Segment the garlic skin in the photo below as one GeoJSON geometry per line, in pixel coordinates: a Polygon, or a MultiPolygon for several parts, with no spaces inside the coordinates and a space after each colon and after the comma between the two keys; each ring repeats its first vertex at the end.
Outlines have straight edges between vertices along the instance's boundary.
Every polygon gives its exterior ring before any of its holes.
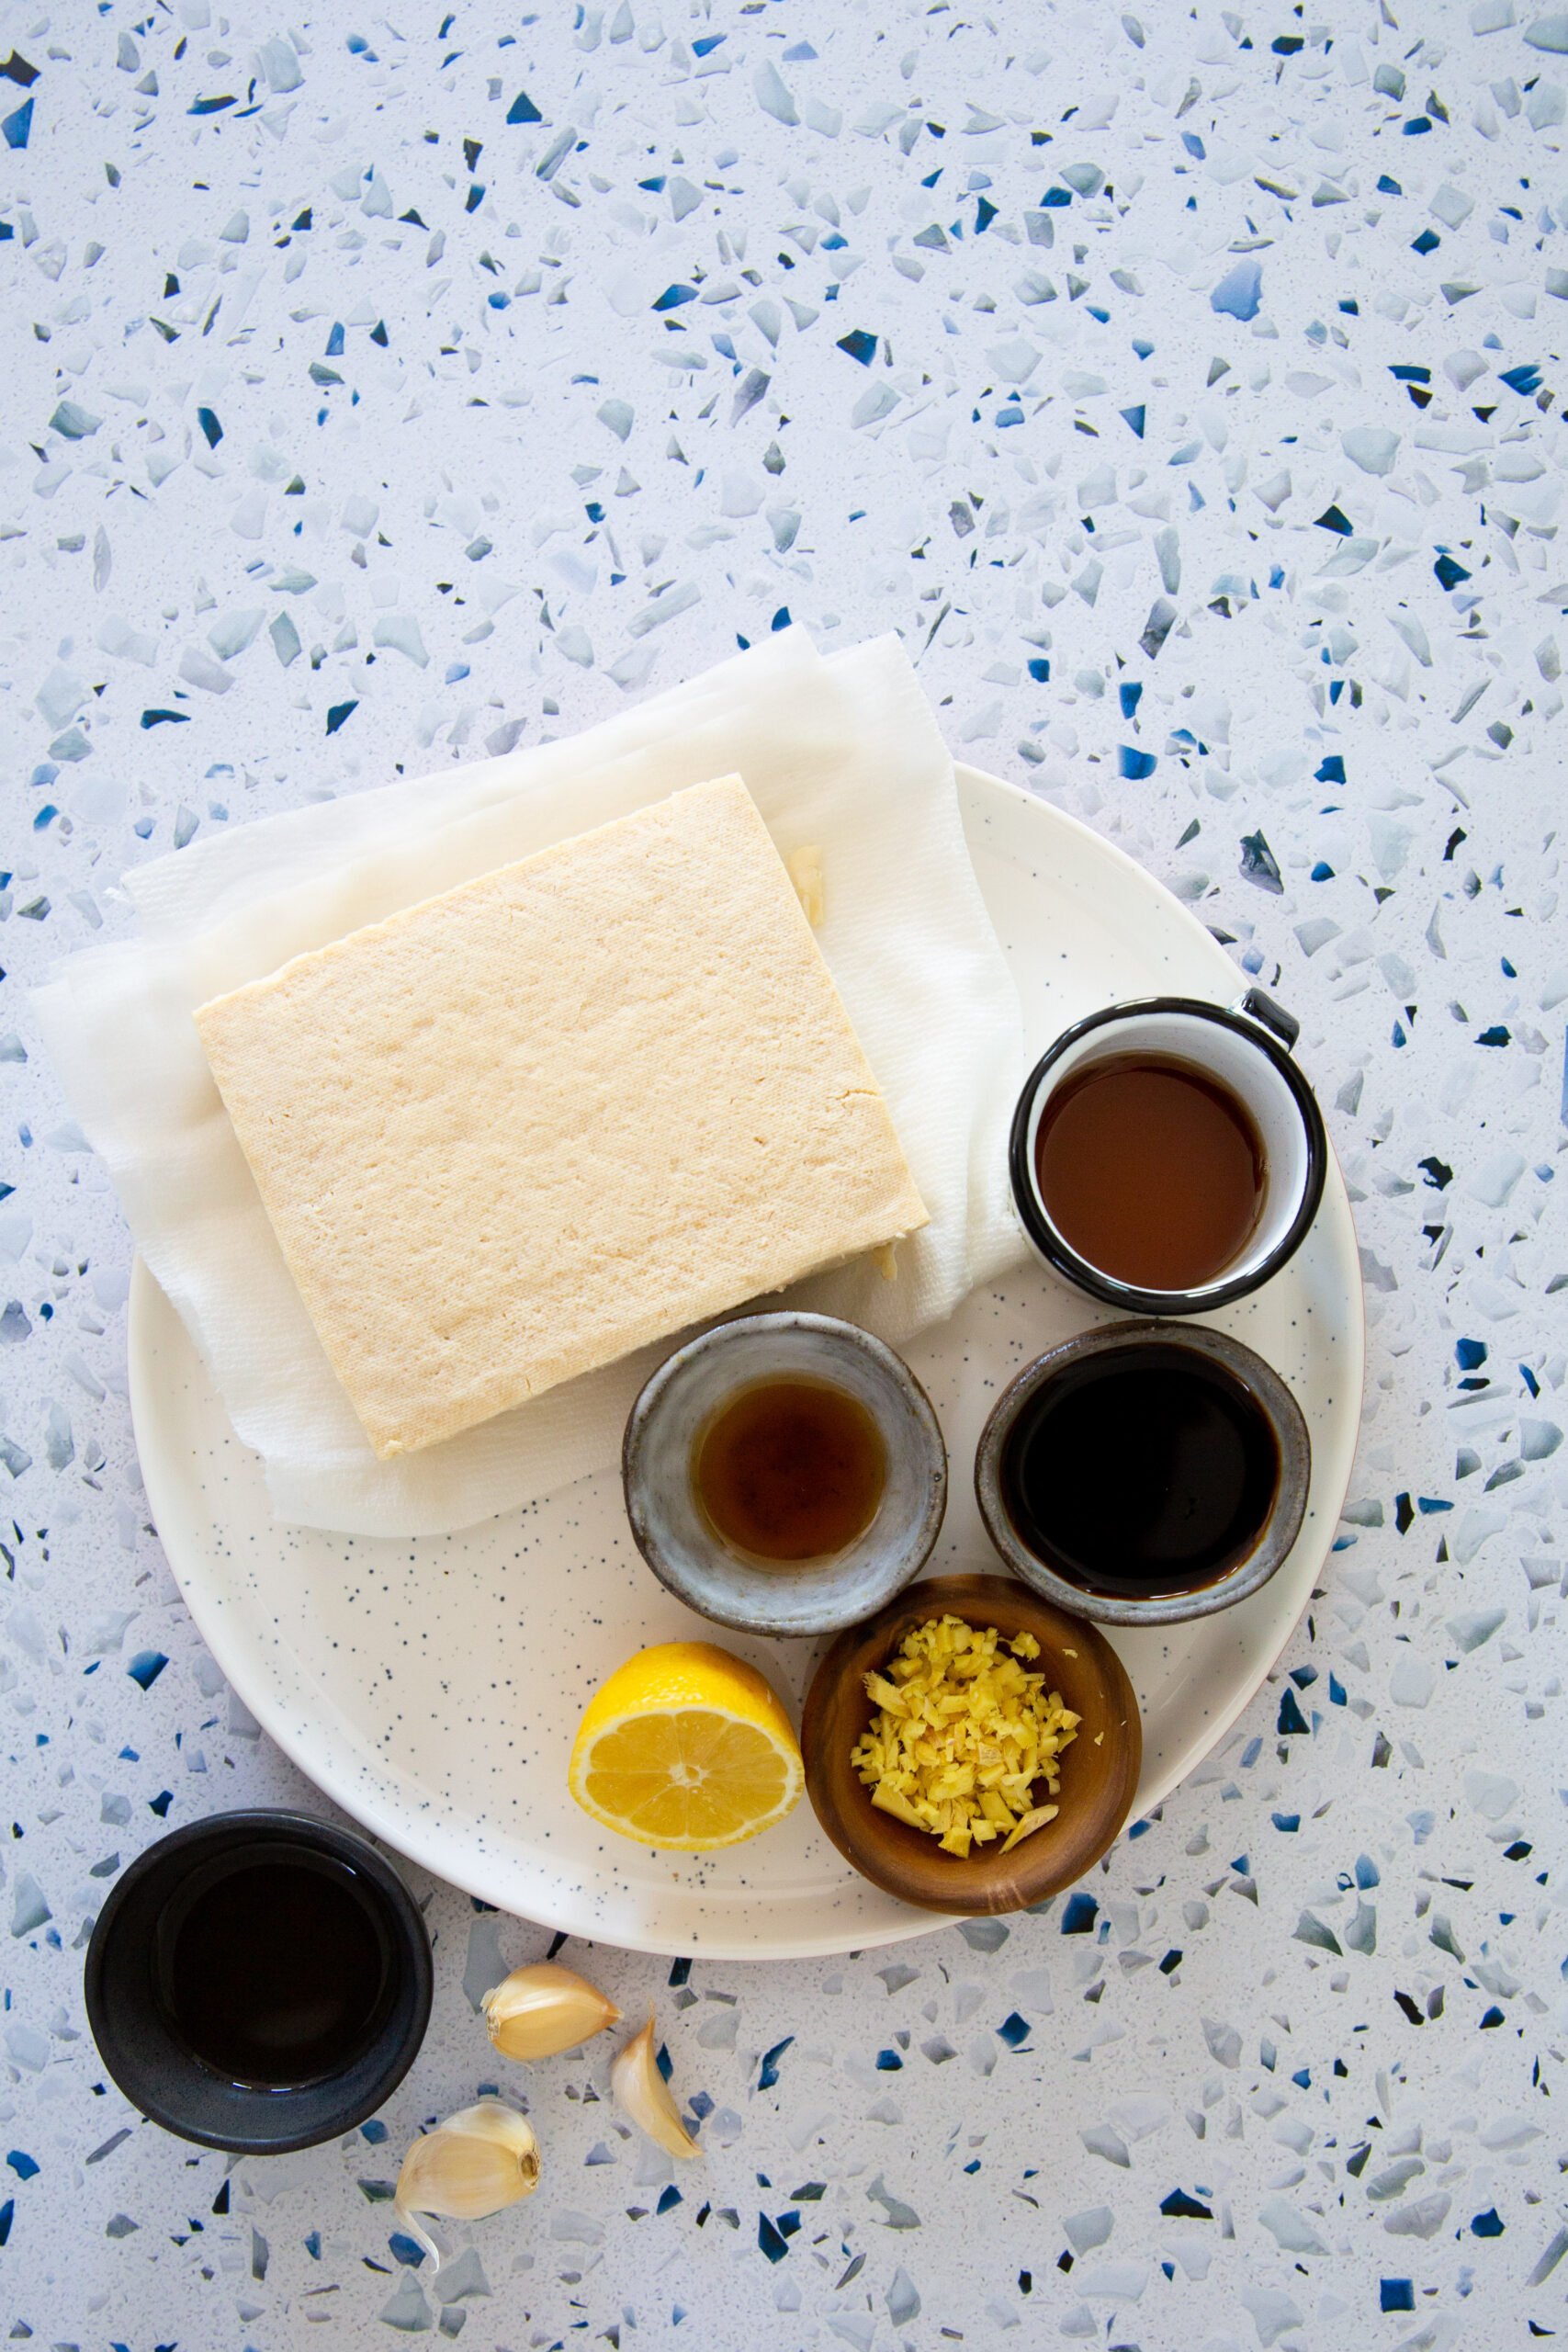
{"type": "Polygon", "coordinates": [[[502,2055],[521,2062],[544,2058],[575,2049],[597,2033],[618,2022],[622,2013],[595,1986],[570,1969],[549,1961],[519,1967],[482,1997],[481,2007],[492,2043],[502,2055]]]}
{"type": "Polygon", "coordinates": [[[407,2151],[399,2176],[394,2204],[398,2218],[431,2256],[438,2271],[443,2255],[436,2240],[422,2225],[419,2216],[470,2220],[485,2218],[530,2195],[539,2183],[540,2162],[536,2135],[525,2118],[498,2099],[485,2099],[456,2113],[433,2131],[415,2140],[407,2151]]]}
{"type": "Polygon", "coordinates": [[[610,2077],[613,2095],[631,2120],[647,2135],[676,2158],[698,2157],[701,2149],[682,2125],[672,2096],[659,2068],[654,2040],[654,2017],[650,2008],[646,2027],[622,2048],[611,2064],[610,2077]]]}

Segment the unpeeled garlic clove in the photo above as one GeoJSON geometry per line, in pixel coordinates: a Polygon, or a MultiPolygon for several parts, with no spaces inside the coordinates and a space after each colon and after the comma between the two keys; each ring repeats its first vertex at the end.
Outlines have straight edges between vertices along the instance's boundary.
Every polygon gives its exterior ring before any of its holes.
{"type": "Polygon", "coordinates": [[[659,2068],[654,2040],[654,2018],[650,2008],[647,2026],[622,2048],[611,2064],[610,2075],[613,2095],[633,2122],[671,2154],[683,2159],[699,2155],[700,2148],[682,2125],[673,2098],[659,2068]]]}
{"type": "Polygon", "coordinates": [[[404,2156],[396,2188],[395,2210],[400,2219],[440,2268],[441,2248],[417,2218],[423,2215],[462,2220],[484,2219],[531,2194],[539,2182],[540,2162],[535,2133],[525,2117],[497,2099],[485,2099],[455,2114],[412,2143],[404,2156]]]}
{"type": "Polygon", "coordinates": [[[481,2007],[493,2045],[506,2057],[525,2061],[547,2057],[573,2049],[620,2019],[620,2010],[583,1977],[558,1963],[544,1962],[519,1967],[482,1997],[481,2007]]]}

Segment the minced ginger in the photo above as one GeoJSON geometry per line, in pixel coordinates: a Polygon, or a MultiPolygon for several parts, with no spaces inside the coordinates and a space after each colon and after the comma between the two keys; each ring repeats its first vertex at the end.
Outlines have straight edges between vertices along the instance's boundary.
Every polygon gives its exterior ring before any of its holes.
{"type": "Polygon", "coordinates": [[[938,1838],[942,1849],[961,1857],[1000,1838],[1004,1853],[1058,1814],[1056,1804],[1033,1802],[1039,1782],[1054,1797],[1058,1788],[1057,1756],[1076,1736],[1079,1717],[1024,1664],[1041,1655],[1037,1639],[1024,1631],[1004,1645],[996,1627],[980,1630],[950,1614],[911,1627],[885,1673],[868,1672],[863,1681],[878,1710],[850,1758],[876,1806],[938,1838]]]}

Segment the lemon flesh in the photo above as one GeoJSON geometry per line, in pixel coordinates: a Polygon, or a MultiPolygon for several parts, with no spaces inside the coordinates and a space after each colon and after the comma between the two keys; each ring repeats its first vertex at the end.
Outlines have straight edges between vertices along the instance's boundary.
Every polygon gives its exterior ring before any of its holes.
{"type": "Polygon", "coordinates": [[[798,1743],[782,1704],[761,1673],[711,1644],[682,1643],[657,1645],[632,1657],[601,1688],[585,1713],[572,1752],[568,1782],[575,1800],[600,1824],[647,1845],[690,1853],[714,1850],[755,1836],[788,1813],[802,1793],[804,1776],[798,1743]]]}

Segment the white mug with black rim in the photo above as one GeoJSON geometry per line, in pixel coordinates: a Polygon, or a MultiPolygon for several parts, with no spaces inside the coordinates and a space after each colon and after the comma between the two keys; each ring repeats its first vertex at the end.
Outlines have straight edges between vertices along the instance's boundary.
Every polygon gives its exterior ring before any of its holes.
{"type": "Polygon", "coordinates": [[[1019,1098],[1009,1146],[1013,1198],[1028,1238],[1044,1262],[1082,1292],[1128,1315],[1174,1317],[1207,1313],[1258,1289],[1291,1259],[1310,1228],[1322,1197],[1328,1149],[1322,1114],[1313,1091],[1292,1057],[1300,1024],[1262,990],[1251,988],[1230,1007],[1187,997],[1155,997],[1114,1004],[1080,1020],[1059,1036],[1032,1069],[1019,1098]],[[1233,1094],[1253,1125],[1262,1150],[1261,1193],[1255,1222],[1235,1258],[1201,1284],[1179,1290],[1142,1287],[1093,1262],[1067,1239],[1052,1216],[1038,1170],[1041,1123],[1059,1089],[1112,1057],[1160,1057],[1194,1067],[1233,1094]]]}

